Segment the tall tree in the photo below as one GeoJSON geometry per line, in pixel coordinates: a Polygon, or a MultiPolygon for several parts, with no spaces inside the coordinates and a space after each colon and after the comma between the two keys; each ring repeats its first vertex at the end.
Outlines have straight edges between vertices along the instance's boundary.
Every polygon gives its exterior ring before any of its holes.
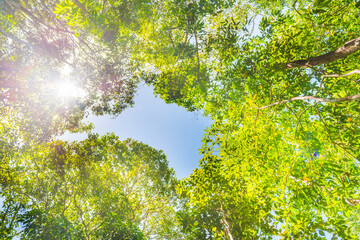
{"type": "MultiPolygon", "coordinates": [[[[2,236],[9,237],[13,236],[16,225],[21,223],[19,235],[27,239],[154,239],[178,239],[182,236],[176,232],[177,226],[174,207],[176,202],[174,187],[177,181],[173,170],[168,167],[168,163],[164,154],[140,142],[128,139],[122,142],[111,133],[102,137],[91,135],[84,141],[71,143],[56,141],[28,148],[24,148],[10,159],[11,172],[17,176],[17,180],[10,189],[2,187],[6,204],[12,195],[22,199],[22,208],[17,213],[13,225],[7,224],[11,232],[2,232],[2,236]]],[[[10,215],[5,203],[1,212],[9,217],[10,215]]]]}
{"type": "Polygon", "coordinates": [[[260,1],[243,2],[239,1],[175,1],[159,4],[158,13],[164,17],[153,19],[146,31],[137,33],[144,40],[139,44],[141,51],[132,54],[143,66],[139,77],[153,85],[155,93],[168,102],[175,102],[191,110],[204,109],[207,114],[216,118],[229,108],[229,103],[236,102],[240,104],[250,96],[256,96],[256,109],[273,108],[280,112],[292,112],[304,122],[306,117],[315,116],[327,131],[329,141],[346,150],[354,156],[358,156],[358,144],[356,140],[358,132],[358,101],[360,97],[357,81],[358,71],[359,39],[356,33],[359,29],[358,1],[345,0],[340,1],[273,1],[271,5],[260,1]]]}
{"type": "MultiPolygon", "coordinates": [[[[203,158],[198,169],[177,188],[181,194],[186,194],[183,201],[184,206],[178,214],[182,219],[183,232],[188,239],[207,238],[211,239],[268,238],[278,235],[288,238],[322,239],[325,232],[333,233],[334,237],[356,238],[356,213],[360,205],[358,192],[360,132],[359,127],[359,88],[358,84],[359,64],[359,2],[354,0],[280,1],[187,1],[183,0],[165,1],[96,1],[92,0],[26,1],[3,0],[1,4],[1,81],[3,122],[17,124],[10,131],[21,129],[25,140],[34,133],[40,141],[67,129],[78,129],[80,121],[86,114],[118,113],[131,103],[136,81],[143,80],[152,85],[156,94],[169,103],[174,102],[190,110],[200,109],[217,121],[204,138],[203,158]],[[85,90],[85,96],[72,101],[49,98],[49,80],[55,75],[65,75],[64,65],[78,79],[77,83],[85,90]]],[[[131,219],[127,211],[117,212],[116,206],[114,210],[123,221],[116,229],[124,229],[124,233],[137,234],[144,224],[131,219]]],[[[83,224],[78,225],[79,234],[93,234],[87,229],[92,223],[93,212],[80,213],[74,199],[74,211],[83,224]]],[[[15,216],[23,207],[23,201],[9,195],[9,216],[15,216]],[[13,200],[22,205],[11,205],[13,200]]],[[[12,155],[3,154],[4,174],[20,170],[11,168],[12,155]]],[[[110,201],[129,207],[120,192],[110,201]]],[[[39,226],[30,224],[28,233],[47,232],[39,226]]],[[[90,186],[100,191],[88,178],[78,186],[90,186]]],[[[11,150],[12,142],[4,135],[4,147],[11,150]]],[[[85,202],[93,198],[95,190],[88,195],[81,196],[85,202]]],[[[20,191],[27,182],[20,182],[12,191],[20,191]]],[[[87,166],[96,167],[95,163],[76,170],[85,175],[87,166]]],[[[62,167],[55,171],[48,167],[49,173],[61,175],[62,167]]],[[[41,223],[42,211],[32,215],[41,223]]],[[[43,195],[54,195],[51,189],[49,193],[42,193],[34,199],[42,199],[43,195]]],[[[17,220],[16,216],[6,226],[10,229],[17,220]]],[[[63,149],[71,145],[52,142],[63,149]]],[[[102,205],[93,204],[95,209],[111,205],[102,205]]],[[[103,229],[113,229],[111,223],[103,229]]],[[[14,177],[14,183],[23,180],[14,177]]],[[[42,191],[34,187],[34,193],[42,191]]],[[[75,148],[83,149],[81,144],[75,148]]]]}
{"type": "MultiPolygon", "coordinates": [[[[273,161],[270,156],[261,157],[262,150],[255,151],[254,168],[264,174],[253,173],[259,180],[248,180],[261,188],[267,182],[274,187],[269,193],[262,189],[253,193],[254,199],[260,198],[268,204],[254,207],[261,210],[247,219],[236,219],[245,212],[232,213],[240,200],[235,197],[240,188],[229,192],[230,184],[247,185],[243,175],[251,175],[251,169],[243,168],[241,163],[229,161],[215,153],[210,157],[205,155],[198,170],[184,184],[189,184],[183,190],[190,195],[190,212],[197,214],[193,223],[201,219],[203,228],[198,233],[209,237],[215,237],[215,233],[231,239],[279,234],[290,237],[320,238],[324,230],[349,239],[352,235],[347,229],[349,215],[353,215],[358,206],[357,185],[357,180],[352,178],[353,171],[356,172],[359,156],[359,87],[357,83],[359,47],[358,28],[359,2],[346,0],[342,1],[275,1],[267,7],[264,1],[239,2],[231,1],[212,2],[202,1],[175,1],[165,4],[165,17],[157,22],[154,32],[164,31],[162,35],[149,35],[151,40],[160,44],[147,46],[150,50],[144,62],[151,65],[148,71],[144,71],[142,77],[154,86],[156,93],[169,102],[175,102],[190,109],[204,109],[207,114],[220,121],[220,127],[232,132],[231,128],[246,131],[245,117],[260,119],[265,115],[266,123],[274,127],[271,132],[260,128],[266,135],[262,137],[263,144],[278,143],[279,151],[272,153],[281,159],[285,149],[288,156],[293,156],[307,148],[313,149],[306,156],[289,160],[288,168],[292,169],[292,161],[299,162],[304,161],[318,163],[318,179],[314,180],[303,173],[305,168],[300,167],[284,177],[284,185],[274,185],[276,181],[264,180],[277,175],[271,173],[278,165],[268,165],[262,170],[263,159],[273,161]],[[318,193],[308,192],[314,188],[312,181],[319,184],[325,193],[335,198],[329,202],[338,203],[338,209],[323,213],[328,219],[321,219],[315,215],[321,212],[316,205],[332,208],[323,202],[325,197],[318,193]],[[271,212],[285,207],[297,209],[302,215],[297,226],[294,221],[279,216],[277,211],[275,215],[271,212]],[[286,202],[279,207],[272,205],[282,189],[290,194],[285,196],[286,202]],[[285,227],[279,228],[273,224],[271,217],[278,216],[285,227]],[[217,225],[202,216],[213,212],[213,218],[218,220],[217,225]],[[233,174],[223,173],[230,168],[238,169],[233,174]],[[231,109],[235,109],[238,120],[232,120],[233,113],[231,109]],[[306,226],[308,220],[321,225],[306,226]],[[308,196],[315,196],[315,202],[309,203],[308,196]],[[213,231],[211,227],[221,228],[220,232],[213,231]],[[335,211],[342,213],[338,216],[330,215],[335,211]],[[326,156],[329,162],[323,161],[318,152],[322,157],[326,156]],[[305,194],[298,186],[305,186],[305,194]],[[298,192],[291,193],[295,185],[298,192]],[[266,219],[260,224],[257,219],[266,219]],[[182,46],[177,53],[177,45],[182,46]],[[287,137],[289,132],[294,137],[287,137]],[[273,194],[273,201],[268,199],[273,194]],[[249,106],[242,108],[250,101],[249,106]],[[229,194],[221,193],[222,189],[229,194]],[[230,181],[225,178],[231,176],[230,181]],[[295,151],[299,146],[301,150],[295,151]]],[[[211,141],[214,146],[219,146],[225,157],[233,148],[245,151],[259,148],[256,144],[257,133],[252,131],[237,138],[230,133],[231,144],[224,144],[220,137],[211,141]]],[[[245,152],[239,156],[248,159],[253,153],[245,152]]]]}
{"type": "MultiPolygon", "coordinates": [[[[297,119],[293,116],[287,116],[282,118],[282,125],[277,124],[273,119],[278,113],[267,109],[264,114],[257,114],[253,101],[249,101],[241,107],[235,104],[227,112],[227,120],[218,120],[207,131],[201,151],[203,155],[199,168],[187,178],[183,179],[178,190],[182,194],[189,198],[188,207],[193,210],[183,219],[190,219],[190,224],[201,227],[199,231],[193,231],[194,235],[201,231],[205,231],[206,239],[271,239],[275,236],[281,236],[285,238],[308,239],[324,239],[325,233],[329,233],[335,238],[340,237],[344,239],[357,239],[356,232],[350,231],[349,225],[355,227],[351,218],[356,218],[360,200],[358,188],[360,174],[358,163],[343,150],[339,150],[335,144],[329,145],[325,139],[327,134],[315,120],[303,127],[307,130],[306,135],[297,135],[295,128],[297,119]]],[[[185,230],[188,225],[184,224],[185,230]]]]}

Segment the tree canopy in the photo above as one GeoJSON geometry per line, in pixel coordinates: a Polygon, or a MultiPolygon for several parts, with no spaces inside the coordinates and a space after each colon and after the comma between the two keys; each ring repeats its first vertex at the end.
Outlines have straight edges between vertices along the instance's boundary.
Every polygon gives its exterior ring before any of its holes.
{"type": "Polygon", "coordinates": [[[359,60],[360,54],[360,1],[354,0],[248,0],[167,0],[163,1],[133,0],[2,0],[0,4],[0,49],[1,187],[3,224],[0,233],[9,238],[18,232],[15,227],[22,225],[21,235],[30,239],[62,238],[79,239],[270,239],[277,235],[287,239],[323,239],[327,237],[353,239],[360,238],[358,212],[360,204],[359,188],[360,126],[359,60]],[[55,139],[66,130],[91,132],[91,125],[82,121],[88,115],[119,114],[132,104],[137,85],[144,82],[152,86],[155,94],[168,103],[174,103],[191,111],[200,110],[215,121],[206,131],[200,153],[199,167],[187,178],[177,181],[162,152],[134,140],[119,141],[114,135],[99,136],[91,134],[85,141],[69,143],[55,139]],[[76,91],[65,99],[56,90],[70,81],[76,91]]]}
{"type": "Polygon", "coordinates": [[[4,175],[2,190],[3,205],[1,213],[2,218],[8,220],[3,222],[2,234],[9,238],[19,234],[29,239],[142,239],[167,237],[173,239],[179,238],[180,234],[175,231],[177,222],[173,206],[176,205],[175,192],[176,179],[173,170],[168,167],[168,163],[164,154],[142,143],[129,139],[122,142],[113,133],[100,137],[96,135],[89,135],[88,139],[80,142],[71,142],[54,141],[30,147],[21,147],[18,152],[12,151],[13,156],[2,158],[7,167],[8,176],[4,175]],[[23,231],[16,231],[16,226],[22,227],[23,231]]]}

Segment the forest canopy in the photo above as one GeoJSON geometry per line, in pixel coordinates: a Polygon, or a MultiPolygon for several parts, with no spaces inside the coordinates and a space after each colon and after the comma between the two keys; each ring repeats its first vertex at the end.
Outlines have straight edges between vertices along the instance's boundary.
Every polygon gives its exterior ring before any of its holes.
{"type": "Polygon", "coordinates": [[[360,91],[360,0],[247,0],[164,0],[1,0],[0,5],[0,215],[0,236],[6,240],[17,236],[27,239],[271,239],[277,236],[284,239],[360,239],[359,225],[360,91]],[[188,178],[177,180],[163,152],[135,140],[120,141],[114,134],[99,136],[91,132],[93,126],[83,121],[89,114],[118,116],[125,109],[133,105],[135,92],[142,82],[154,88],[154,94],[168,103],[174,103],[190,111],[200,111],[215,122],[205,130],[202,147],[199,151],[199,165],[188,178]],[[66,131],[88,133],[88,139],[76,142],[67,142],[56,139],[66,131]]]}

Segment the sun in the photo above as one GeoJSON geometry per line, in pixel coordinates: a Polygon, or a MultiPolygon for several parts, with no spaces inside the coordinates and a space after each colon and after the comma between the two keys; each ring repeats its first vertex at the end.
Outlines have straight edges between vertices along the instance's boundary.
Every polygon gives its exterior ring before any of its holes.
{"type": "Polygon", "coordinates": [[[54,91],[57,96],[61,98],[71,99],[72,98],[80,98],[84,96],[84,91],[80,88],[73,82],[69,81],[63,81],[56,83],[54,86],[54,91]]]}

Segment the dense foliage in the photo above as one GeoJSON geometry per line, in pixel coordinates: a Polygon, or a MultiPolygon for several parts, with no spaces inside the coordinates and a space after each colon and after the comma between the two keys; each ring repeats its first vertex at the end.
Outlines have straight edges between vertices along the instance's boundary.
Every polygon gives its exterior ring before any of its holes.
{"type": "Polygon", "coordinates": [[[3,174],[2,191],[2,218],[7,220],[2,223],[2,235],[10,238],[19,234],[28,239],[137,239],[161,238],[176,239],[181,235],[175,231],[177,223],[173,207],[176,203],[174,187],[176,183],[173,170],[168,168],[168,163],[164,154],[142,143],[129,139],[122,142],[112,134],[101,137],[90,134],[88,139],[75,143],[56,141],[30,147],[22,147],[17,151],[10,151],[14,154],[3,159],[8,175],[3,174]],[[16,226],[23,228],[20,232],[16,226]]]}
{"type": "Polygon", "coordinates": [[[271,1],[255,0],[244,1],[230,0],[123,0],[2,0],[0,4],[0,110],[1,128],[0,177],[2,200],[0,234],[9,238],[18,233],[30,239],[62,238],[90,239],[272,239],[275,235],[288,239],[360,238],[358,215],[360,203],[359,189],[360,125],[359,63],[360,51],[360,0],[275,0],[271,1]],[[169,103],[175,103],[191,111],[200,110],[216,122],[205,131],[199,167],[189,177],[177,182],[162,153],[132,140],[121,142],[112,135],[101,137],[90,135],[84,142],[66,143],[53,138],[65,131],[90,131],[91,127],[81,121],[89,114],[118,114],[132,103],[138,82],[145,82],[153,87],[154,93],[169,103]],[[55,93],[59,83],[72,80],[82,93],[65,99],[55,93]]]}

